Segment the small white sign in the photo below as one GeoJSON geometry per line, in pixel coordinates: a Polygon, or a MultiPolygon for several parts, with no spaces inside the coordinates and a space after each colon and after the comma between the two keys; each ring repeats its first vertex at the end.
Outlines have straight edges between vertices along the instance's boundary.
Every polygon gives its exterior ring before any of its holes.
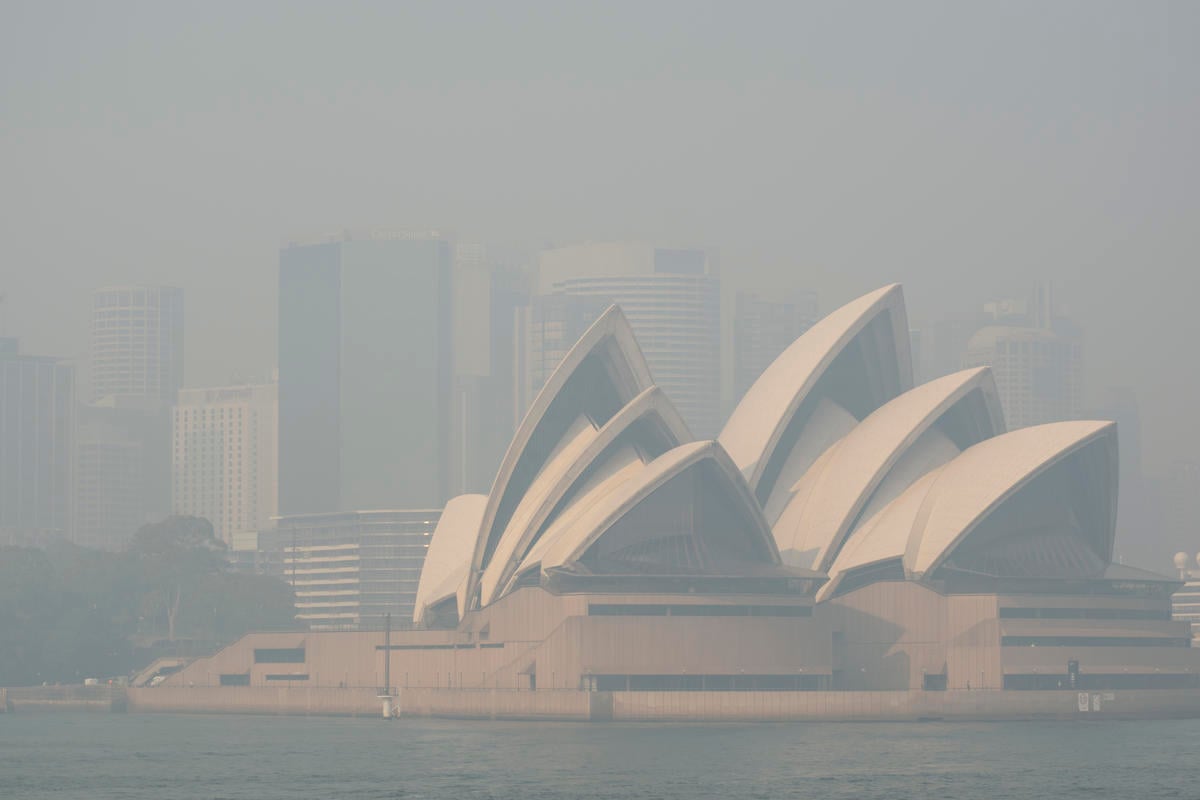
{"type": "Polygon", "coordinates": [[[1077,698],[1079,712],[1085,712],[1089,711],[1089,702],[1090,698],[1088,693],[1084,692],[1079,692],[1077,698]]]}

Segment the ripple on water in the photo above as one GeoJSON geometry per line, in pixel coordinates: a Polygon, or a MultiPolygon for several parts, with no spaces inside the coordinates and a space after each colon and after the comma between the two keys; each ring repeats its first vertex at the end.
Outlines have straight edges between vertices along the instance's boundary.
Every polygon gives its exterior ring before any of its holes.
{"type": "Polygon", "coordinates": [[[436,798],[550,800],[557,798],[657,798],[661,800],[816,798],[823,800],[906,800],[933,796],[1025,800],[1060,797],[1115,798],[1200,798],[1191,765],[1200,746],[1200,720],[1159,722],[935,724],[655,725],[470,722],[307,718],[134,715],[9,714],[0,716],[0,796],[34,800],[103,800],[107,798],[135,800],[278,800],[302,797],[347,797],[387,800],[424,800],[436,798]]]}

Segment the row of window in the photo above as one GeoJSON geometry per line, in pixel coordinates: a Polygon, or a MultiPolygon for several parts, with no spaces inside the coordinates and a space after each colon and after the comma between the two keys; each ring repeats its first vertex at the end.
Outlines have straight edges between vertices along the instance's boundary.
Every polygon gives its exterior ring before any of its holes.
{"type": "Polygon", "coordinates": [[[828,688],[828,676],[818,675],[739,675],[604,675],[584,676],[581,680],[583,690],[598,691],[814,691],[828,688]]]}
{"type": "Polygon", "coordinates": [[[1060,689],[1077,690],[1160,689],[1200,688],[1200,674],[1082,674],[1076,675],[1073,684],[1068,674],[1051,675],[1047,674],[1013,674],[1004,676],[1003,688],[1007,690],[1056,690],[1060,689]]]}
{"type": "Polygon", "coordinates": [[[998,616],[1003,619],[1092,619],[1115,620],[1171,620],[1171,614],[1169,610],[1145,609],[1067,608],[1033,608],[1001,607],[998,616]]]}
{"type": "Polygon", "coordinates": [[[1113,647],[1191,647],[1190,638],[1165,637],[1048,636],[1003,636],[1001,640],[1001,646],[1034,646],[1113,647]]]}

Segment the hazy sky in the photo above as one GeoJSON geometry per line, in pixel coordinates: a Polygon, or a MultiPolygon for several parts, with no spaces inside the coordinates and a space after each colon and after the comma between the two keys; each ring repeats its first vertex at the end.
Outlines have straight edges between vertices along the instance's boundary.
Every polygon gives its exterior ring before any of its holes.
{"type": "Polygon", "coordinates": [[[151,280],[188,289],[187,383],[200,386],[272,367],[278,246],[291,236],[365,227],[438,228],[515,253],[580,239],[635,238],[718,247],[727,287],[814,287],[826,310],[883,282],[902,281],[916,322],[1024,288],[1038,276],[1055,280],[1087,334],[1087,390],[1123,383],[1138,386],[1149,467],[1199,449],[1196,293],[1200,251],[1200,3],[721,3],[427,3],[0,3],[0,289],[9,295],[0,325],[33,352],[80,355],[86,351],[89,288],[115,282],[151,280]]]}

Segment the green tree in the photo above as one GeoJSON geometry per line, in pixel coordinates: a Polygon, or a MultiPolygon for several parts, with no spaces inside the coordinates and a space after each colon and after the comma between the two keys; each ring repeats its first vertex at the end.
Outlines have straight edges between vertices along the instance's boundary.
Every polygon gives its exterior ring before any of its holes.
{"type": "Polygon", "coordinates": [[[277,578],[230,573],[225,557],[225,549],[206,520],[190,517],[173,517],[139,529],[127,550],[115,554],[61,543],[46,550],[0,546],[0,686],[77,681],[86,677],[105,677],[126,674],[139,666],[135,643],[149,633],[213,643],[232,641],[250,630],[295,628],[291,587],[277,578]]]}
{"type": "Polygon", "coordinates": [[[135,535],[128,551],[138,563],[145,585],[141,608],[144,617],[157,621],[165,619],[168,640],[175,641],[180,613],[186,606],[202,606],[204,601],[199,588],[210,576],[222,573],[226,568],[224,543],[215,537],[211,523],[204,518],[176,516],[142,527],[135,535]]]}

